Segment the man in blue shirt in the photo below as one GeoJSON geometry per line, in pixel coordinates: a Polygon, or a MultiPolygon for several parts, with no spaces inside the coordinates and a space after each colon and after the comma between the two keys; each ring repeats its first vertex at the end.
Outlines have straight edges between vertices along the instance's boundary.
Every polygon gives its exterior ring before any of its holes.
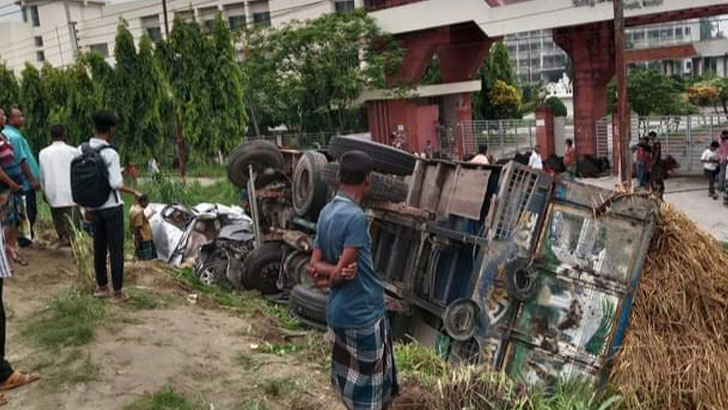
{"type": "Polygon", "coordinates": [[[33,228],[37,214],[37,210],[36,191],[40,190],[40,185],[38,181],[39,173],[39,166],[26,139],[22,134],[20,130],[25,124],[25,118],[23,113],[18,107],[12,107],[8,114],[8,123],[4,129],[4,133],[13,147],[15,158],[22,170],[25,177],[25,181],[23,187],[25,197],[27,217],[30,227],[29,238],[19,238],[20,247],[29,245],[33,237],[33,228]]]}
{"type": "Polygon", "coordinates": [[[371,159],[363,152],[351,151],[340,157],[339,176],[339,191],[334,199],[324,207],[318,219],[316,241],[309,269],[319,286],[331,288],[327,305],[327,324],[335,339],[332,355],[332,384],[348,409],[385,409],[398,393],[398,383],[394,361],[392,340],[384,300],[384,284],[374,270],[367,216],[360,204],[370,187],[371,159]]]}

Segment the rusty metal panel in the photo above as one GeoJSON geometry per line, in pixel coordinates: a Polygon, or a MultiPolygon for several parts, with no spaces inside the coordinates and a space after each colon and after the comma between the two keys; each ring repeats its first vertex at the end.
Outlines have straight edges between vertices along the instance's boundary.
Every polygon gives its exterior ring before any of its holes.
{"type": "Polygon", "coordinates": [[[613,192],[574,183],[561,184],[549,209],[536,252],[532,268],[535,273],[535,291],[522,303],[514,321],[505,361],[508,373],[513,377],[522,378],[530,384],[549,383],[555,379],[582,376],[596,380],[605,370],[607,359],[615,344],[619,344],[627,323],[625,318],[629,311],[652,230],[656,204],[644,198],[618,197],[613,192]],[[609,211],[602,211],[599,200],[608,201],[609,211]]]}
{"type": "Polygon", "coordinates": [[[435,211],[438,217],[442,217],[446,216],[450,197],[452,196],[456,186],[457,173],[454,165],[448,165],[441,163],[440,173],[437,178],[441,181],[441,190],[438,198],[437,207],[435,211]]]}
{"type": "Polygon", "coordinates": [[[485,197],[488,186],[488,182],[491,172],[483,169],[470,169],[457,167],[455,181],[452,194],[449,199],[447,214],[451,215],[455,215],[475,220],[479,220],[485,197]]]}

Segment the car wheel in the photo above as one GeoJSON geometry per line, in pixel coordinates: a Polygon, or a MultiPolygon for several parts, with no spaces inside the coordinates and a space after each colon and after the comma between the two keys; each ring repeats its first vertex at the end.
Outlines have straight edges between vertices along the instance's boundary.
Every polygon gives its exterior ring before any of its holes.
{"type": "Polygon", "coordinates": [[[325,326],[326,324],[326,308],[328,295],[309,285],[297,285],[292,290],[290,295],[289,304],[290,308],[293,313],[304,321],[304,323],[311,322],[325,326]]]}
{"type": "MultiPolygon", "coordinates": [[[[407,184],[402,180],[396,177],[375,172],[372,172],[370,179],[370,189],[367,195],[368,199],[396,202],[402,202],[406,200],[409,188],[407,184]]],[[[323,169],[323,179],[329,186],[336,187],[338,184],[338,177],[339,163],[327,163],[323,169]]]]}
{"type": "Polygon", "coordinates": [[[370,156],[373,162],[375,170],[383,173],[404,176],[410,175],[413,173],[416,161],[414,156],[407,152],[383,144],[351,137],[340,136],[332,138],[329,147],[329,152],[337,161],[345,152],[357,150],[364,152],[370,156]]]}
{"type": "Polygon", "coordinates": [[[322,178],[322,172],[324,167],[328,162],[325,155],[316,151],[306,151],[298,162],[293,176],[292,199],[294,210],[298,216],[316,219],[321,209],[325,206],[327,199],[328,187],[322,178]]]}
{"type": "Polygon", "coordinates": [[[271,142],[262,140],[255,140],[244,143],[233,150],[229,156],[227,164],[228,178],[235,185],[242,188],[246,188],[249,175],[249,166],[252,165],[255,172],[259,175],[256,181],[257,185],[264,186],[276,179],[278,175],[277,171],[283,168],[284,163],[284,159],[282,154],[276,145],[271,142]]]}
{"type": "Polygon", "coordinates": [[[241,284],[248,289],[256,289],[266,295],[278,293],[277,282],[281,267],[283,255],[283,250],[281,244],[277,242],[264,243],[264,244],[250,252],[244,260],[241,284]]]}

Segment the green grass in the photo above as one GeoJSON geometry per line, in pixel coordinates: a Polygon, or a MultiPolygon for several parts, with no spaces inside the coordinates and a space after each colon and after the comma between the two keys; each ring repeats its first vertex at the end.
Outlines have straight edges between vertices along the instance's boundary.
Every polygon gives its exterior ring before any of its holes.
{"type": "Polygon", "coordinates": [[[91,296],[74,293],[69,293],[60,296],[51,303],[46,310],[42,311],[30,320],[22,331],[22,335],[45,349],[55,349],[67,346],[83,346],[94,340],[96,328],[106,315],[107,309],[103,302],[91,296]]]}
{"type": "Polygon", "coordinates": [[[306,346],[304,345],[292,343],[271,343],[265,342],[263,346],[260,350],[261,353],[272,354],[278,356],[283,356],[303,352],[306,350],[306,346]]]}
{"type": "Polygon", "coordinates": [[[427,348],[415,341],[405,343],[395,343],[395,361],[398,370],[403,378],[414,378],[425,386],[430,386],[436,383],[437,379],[443,377],[448,371],[448,363],[432,349],[427,348]]]}
{"type": "Polygon", "coordinates": [[[175,392],[172,387],[169,386],[151,395],[146,395],[123,407],[124,410],[209,410],[211,407],[199,401],[193,402],[175,392]]]}
{"type": "Polygon", "coordinates": [[[262,386],[264,393],[268,396],[277,398],[286,395],[297,392],[297,387],[295,381],[290,377],[282,377],[284,378],[279,378],[267,380],[262,386]]]}
{"type": "Polygon", "coordinates": [[[145,289],[135,288],[128,288],[126,291],[129,298],[124,304],[124,306],[129,307],[134,310],[151,310],[161,308],[165,303],[165,296],[159,293],[145,289]]]}
{"type": "Polygon", "coordinates": [[[257,291],[232,291],[223,289],[216,286],[208,286],[200,282],[193,269],[182,269],[176,268],[172,270],[173,276],[182,282],[191,289],[212,298],[220,305],[244,315],[251,315],[255,313],[260,313],[274,319],[280,328],[291,330],[297,330],[301,328],[300,324],[296,318],[284,307],[268,301],[257,291]]]}

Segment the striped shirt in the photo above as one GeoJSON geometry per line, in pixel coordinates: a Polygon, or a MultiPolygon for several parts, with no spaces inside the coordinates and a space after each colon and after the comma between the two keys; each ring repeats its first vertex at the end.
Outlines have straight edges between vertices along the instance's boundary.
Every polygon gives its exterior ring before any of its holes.
{"type": "Polygon", "coordinates": [[[6,255],[5,240],[3,229],[0,229],[0,279],[9,279],[12,275],[12,270],[6,255]]]}
{"type": "MultiPolygon", "coordinates": [[[[6,174],[18,184],[21,186],[24,180],[20,163],[15,160],[14,151],[12,145],[9,143],[4,135],[0,132],[0,166],[6,174]]],[[[0,182],[0,192],[9,188],[5,183],[0,182]]]]}

